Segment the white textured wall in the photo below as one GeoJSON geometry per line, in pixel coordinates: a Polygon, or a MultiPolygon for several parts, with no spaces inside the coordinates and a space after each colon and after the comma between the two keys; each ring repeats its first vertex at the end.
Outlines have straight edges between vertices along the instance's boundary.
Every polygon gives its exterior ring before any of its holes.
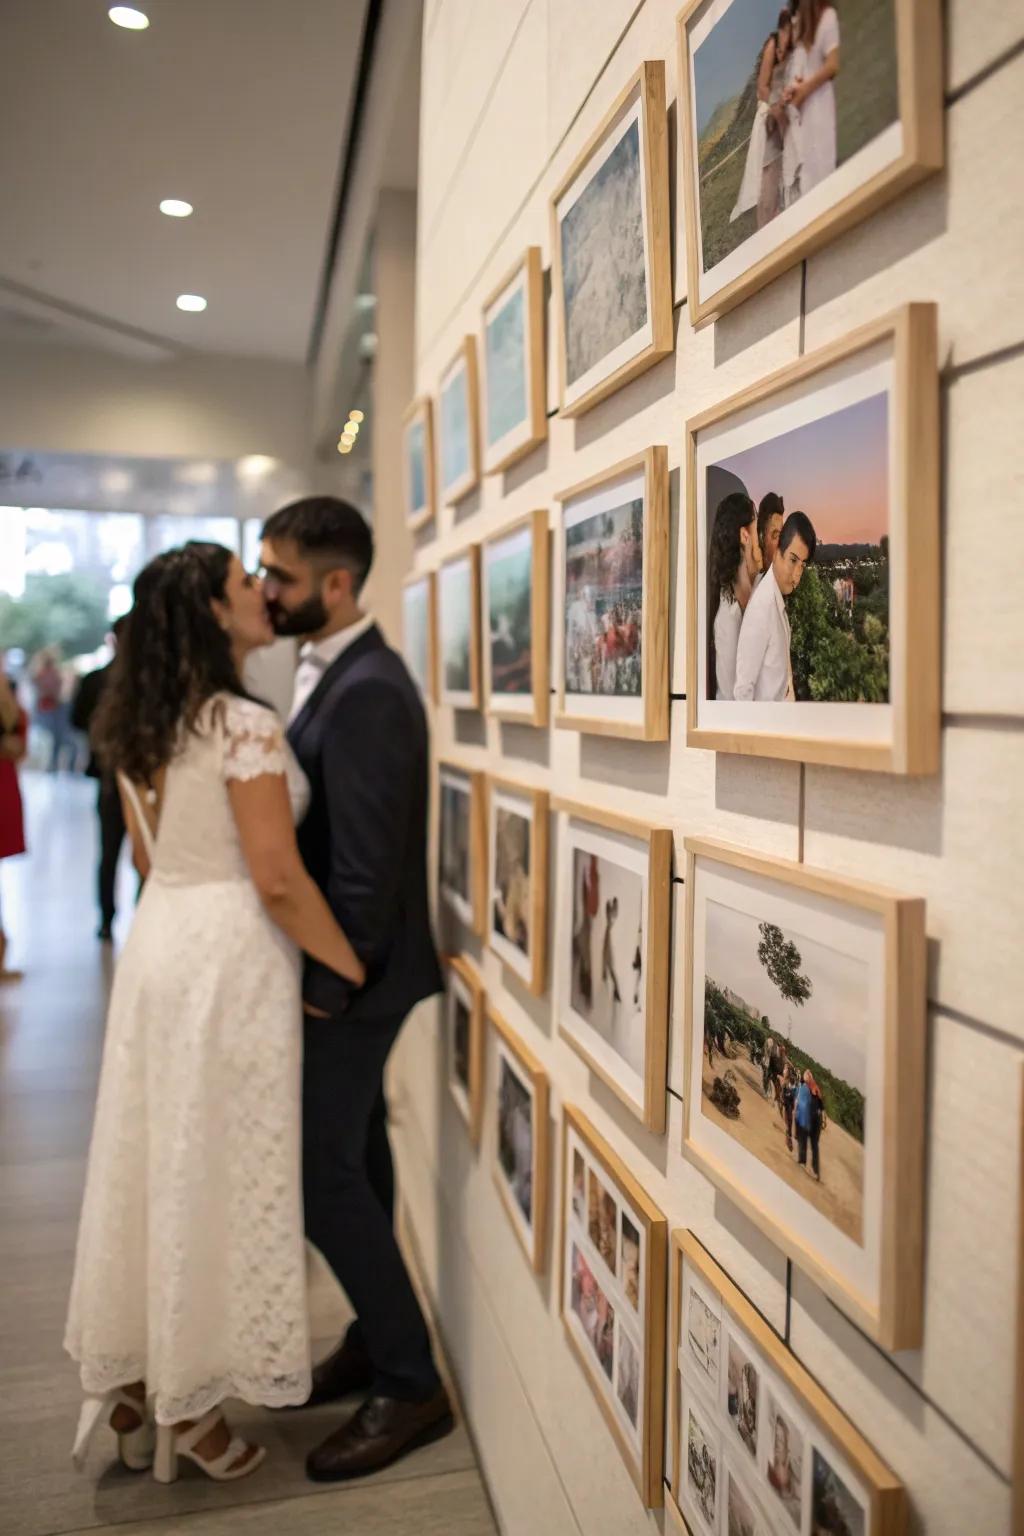
{"type": "MultiPolygon", "coordinates": [[[[930,938],[926,1330],[923,1349],[890,1357],[866,1340],[799,1274],[787,1284],[787,1261],[681,1157],[681,982],[675,965],[668,1135],[650,1137],[558,1038],[553,1003],[505,986],[499,962],[460,934],[445,934],[478,962],[497,1004],[547,1066],[556,1123],[564,1100],[581,1103],[670,1219],[693,1229],[905,1481],[912,1505],[911,1530],[935,1536],[1000,1536],[1009,1531],[1022,1050],[1024,1046],[1024,680],[1024,611],[1018,567],[1024,518],[1020,441],[1024,370],[1024,114],[1024,12],[1016,5],[948,0],[947,14],[947,170],[757,294],[716,325],[694,334],[687,319],[676,191],[675,0],[428,0],[424,29],[416,389],[430,392],[462,333],[479,329],[480,300],[529,242],[550,260],[546,197],[630,74],[644,58],[666,60],[675,227],[676,354],[574,423],[552,418],[550,443],[504,477],[496,477],[419,539],[414,564],[422,569],[532,507],[552,507],[555,491],[650,443],[668,444],[675,551],[683,422],[688,415],[906,299],[938,301],[943,379],[944,745],[941,775],[920,782],[686,750],[682,701],[674,699],[672,741],[652,746],[507,725],[437,709],[435,747],[581,800],[661,819],[682,836],[709,833],[925,896],[930,938]]],[[[512,1536],[643,1532],[660,1524],[644,1512],[561,1330],[554,1276],[532,1277],[499,1202],[490,1171],[492,1115],[476,1158],[445,1092],[436,1010],[424,1007],[406,1030],[395,1064],[395,1115],[403,1191],[503,1529],[512,1536]]],[[[679,578],[674,579],[673,689],[684,687],[679,578]]]]}

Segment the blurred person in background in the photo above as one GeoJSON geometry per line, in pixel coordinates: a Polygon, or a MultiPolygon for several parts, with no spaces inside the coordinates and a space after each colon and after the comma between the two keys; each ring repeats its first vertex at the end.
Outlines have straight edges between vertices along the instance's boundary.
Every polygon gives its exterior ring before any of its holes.
{"type": "MultiPolygon", "coordinates": [[[[108,664],[85,675],[78,683],[71,710],[71,725],[89,739],[89,755],[85,773],[98,781],[97,808],[100,836],[100,852],[98,874],[98,893],[100,912],[99,940],[111,942],[116,911],[115,891],[118,862],[126,830],[123,809],[115,775],[103,769],[93,745],[92,728],[97,707],[110,678],[114,659],[108,664]]],[[[124,628],[127,616],[121,616],[111,625],[110,643],[116,655],[118,640],[124,628]]]]}
{"type": "Polygon", "coordinates": [[[59,662],[59,652],[54,648],[48,648],[38,653],[28,672],[34,692],[33,725],[49,737],[51,746],[48,766],[50,772],[55,773],[59,770],[62,751],[68,739],[69,712],[65,697],[66,691],[66,679],[59,662]]]}
{"type": "MultiPolygon", "coordinates": [[[[0,652],[0,862],[26,852],[22,803],[16,766],[25,756],[27,748],[27,717],[4,670],[4,655],[0,652]]],[[[7,939],[3,924],[2,900],[0,900],[0,982],[16,980],[21,973],[6,968],[7,939]]]]}

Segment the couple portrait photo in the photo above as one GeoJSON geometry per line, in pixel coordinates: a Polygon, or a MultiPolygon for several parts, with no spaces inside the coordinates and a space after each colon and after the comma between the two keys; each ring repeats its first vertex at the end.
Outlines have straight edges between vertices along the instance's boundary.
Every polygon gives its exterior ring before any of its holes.
{"type": "Polygon", "coordinates": [[[305,1464],[314,1482],[360,1477],[451,1431],[453,1413],[393,1228],[394,1181],[383,1087],[384,1063],[410,1009],[443,988],[427,902],[428,738],[417,686],[359,599],[374,556],[371,529],[353,506],[331,497],[309,497],[278,510],[263,527],[260,579],[219,544],[191,542],[159,556],[141,571],[93,736],[106,771],[116,774],[143,894],[115,970],[65,1338],[85,1394],[73,1456],[81,1469],[96,1429],[112,1428],[123,1465],[171,1483],[184,1457],[215,1481],[250,1475],[267,1454],[230,1431],[224,1400],[280,1409],[356,1400],[305,1464]],[[317,1248],[349,1299],[356,1318],[327,1360],[311,1365],[305,1242],[317,1248]],[[246,691],[245,662],[278,636],[295,637],[302,645],[289,724],[246,691]]]}
{"type": "Polygon", "coordinates": [[[707,521],[707,698],[738,703],[887,703],[890,695],[888,397],[879,392],[708,464],[705,477],[705,510],[707,521]]]}

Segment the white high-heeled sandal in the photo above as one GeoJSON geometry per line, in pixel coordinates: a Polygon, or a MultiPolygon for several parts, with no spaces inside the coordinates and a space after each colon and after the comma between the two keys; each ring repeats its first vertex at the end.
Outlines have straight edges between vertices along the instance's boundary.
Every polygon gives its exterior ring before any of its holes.
{"type": "Polygon", "coordinates": [[[163,1484],[174,1483],[178,1474],[178,1459],[185,1456],[214,1481],[232,1481],[249,1475],[261,1465],[266,1456],[266,1447],[252,1446],[237,1435],[233,1435],[225,1451],[217,1458],[206,1458],[196,1453],[195,1447],[224,1418],[220,1408],[210,1410],[188,1430],[178,1433],[172,1426],[158,1425],[153,1473],[154,1479],[163,1484]],[[247,1451],[255,1452],[241,1465],[235,1465],[247,1451]]]}
{"type": "Polygon", "coordinates": [[[72,1452],[72,1460],[77,1471],[83,1472],[92,1439],[101,1420],[108,1419],[114,1408],[121,1406],[140,1416],[141,1423],[132,1431],[116,1431],[120,1461],[130,1471],[146,1471],[152,1466],[154,1459],[155,1437],[154,1427],[147,1415],[146,1403],[116,1387],[101,1397],[87,1397],[82,1404],[76,1436],[72,1452]]]}

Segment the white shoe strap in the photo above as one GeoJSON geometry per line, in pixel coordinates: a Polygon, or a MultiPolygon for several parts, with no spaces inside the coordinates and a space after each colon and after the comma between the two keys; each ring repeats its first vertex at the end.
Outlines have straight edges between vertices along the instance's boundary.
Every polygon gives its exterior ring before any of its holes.
{"type": "MultiPolygon", "coordinates": [[[[189,1429],[180,1433],[176,1437],[178,1451],[184,1453],[192,1452],[197,1444],[224,1418],[220,1408],[212,1408],[198,1421],[189,1429]]],[[[213,1465],[202,1458],[205,1465],[213,1465]]]]}
{"type": "Polygon", "coordinates": [[[202,1464],[206,1471],[215,1478],[223,1475],[238,1462],[249,1448],[244,1440],[237,1436],[233,1436],[227,1448],[223,1454],[214,1460],[204,1460],[202,1464]]]}

